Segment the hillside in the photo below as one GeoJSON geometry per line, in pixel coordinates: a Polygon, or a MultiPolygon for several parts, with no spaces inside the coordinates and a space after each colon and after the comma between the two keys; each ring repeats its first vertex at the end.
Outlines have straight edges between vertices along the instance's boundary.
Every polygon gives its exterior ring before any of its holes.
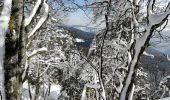
{"type": "Polygon", "coordinates": [[[146,49],[146,52],[150,54],[154,55],[154,57],[151,57],[144,55],[141,56],[138,66],[142,66],[144,70],[145,73],[147,73],[147,80],[148,80],[150,84],[153,84],[150,86],[151,90],[154,90],[158,88],[161,80],[166,76],[169,75],[170,69],[170,63],[167,59],[165,54],[159,51],[154,49],[155,48],[150,47],[146,49]]]}
{"type": "MultiPolygon", "coordinates": [[[[151,65],[156,67],[160,70],[162,70],[160,71],[166,70],[170,68],[170,63],[167,59],[165,54],[159,51],[152,47],[148,47],[145,51],[150,54],[154,55],[154,58],[152,58],[148,56],[142,55],[140,61],[140,62],[147,70],[151,65]]],[[[71,27],[66,26],[62,26],[62,27],[70,32],[73,37],[73,38],[77,39],[76,38],[84,40],[84,42],[76,42],[76,43],[80,48],[84,48],[89,49],[90,46],[92,42],[93,38],[95,34],[94,33],[96,32],[91,32],[88,30],[84,31],[83,29],[81,31],[81,28],[87,29],[86,28],[88,27],[78,26],[69,26],[71,27]]],[[[92,30],[92,29],[93,28],[89,29],[92,30]]],[[[94,28],[93,30],[95,30],[94,28]]]]}
{"type": "Polygon", "coordinates": [[[165,54],[151,47],[150,47],[146,49],[146,52],[150,54],[154,55],[154,58],[147,56],[143,55],[140,60],[141,62],[145,67],[146,68],[150,66],[151,65],[156,67],[160,70],[163,71],[161,70],[166,70],[170,68],[170,65],[169,67],[170,63],[167,59],[165,54]]]}

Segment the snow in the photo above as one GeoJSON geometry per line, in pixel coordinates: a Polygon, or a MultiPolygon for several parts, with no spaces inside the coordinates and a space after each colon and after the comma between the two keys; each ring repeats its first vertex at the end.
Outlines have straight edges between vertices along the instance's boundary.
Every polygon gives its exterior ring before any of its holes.
{"type": "Polygon", "coordinates": [[[83,39],[77,38],[76,37],[75,42],[85,42],[83,39]]]}
{"type": "Polygon", "coordinates": [[[130,63],[132,59],[131,53],[129,51],[128,53],[128,63],[130,63]]]}
{"type": "Polygon", "coordinates": [[[143,53],[143,54],[152,58],[154,58],[154,55],[151,54],[146,52],[145,50],[143,53]]]}
{"type": "MultiPolygon", "coordinates": [[[[58,100],[59,95],[60,97],[60,92],[62,87],[59,85],[51,84],[50,94],[47,96],[45,100],[58,100]]],[[[24,82],[23,86],[22,95],[22,100],[30,100],[30,99],[29,95],[28,82],[26,82],[28,81],[24,82]]],[[[31,88],[31,94],[33,98],[31,100],[35,100],[34,99],[35,93],[34,95],[35,91],[35,88],[31,88]]],[[[48,85],[45,84],[44,86],[46,91],[48,89],[48,85]]],[[[44,99],[41,95],[39,98],[39,100],[43,100],[44,99]]],[[[42,86],[41,90],[43,88],[42,86]]]]}
{"type": "Polygon", "coordinates": [[[47,50],[47,48],[45,47],[43,47],[36,50],[32,50],[34,51],[30,53],[26,52],[27,59],[26,60],[25,65],[25,69],[23,73],[22,77],[24,80],[25,75],[26,77],[26,73],[28,66],[28,62],[31,58],[40,53],[48,51],[47,50]]]}
{"type": "Polygon", "coordinates": [[[58,20],[56,18],[52,17],[51,19],[56,22],[58,22],[58,20]]]}
{"type": "Polygon", "coordinates": [[[37,0],[37,1],[34,8],[33,9],[29,17],[27,18],[25,18],[24,22],[24,26],[28,26],[35,15],[42,1],[43,0],[37,0]]]}
{"type": "MultiPolygon", "coordinates": [[[[141,49],[144,45],[147,39],[150,34],[150,28],[154,25],[161,22],[163,18],[164,17],[168,14],[166,13],[158,14],[156,15],[151,12],[151,8],[149,8],[149,14],[150,14],[149,18],[149,22],[150,22],[146,29],[146,31],[142,37],[139,37],[135,38],[134,34],[133,36],[132,34],[132,40],[130,43],[130,48],[133,43],[135,43],[137,44],[134,44],[135,48],[134,58],[131,57],[133,57],[130,51],[128,51],[128,58],[129,56],[128,63],[130,64],[129,68],[130,67],[128,75],[126,80],[124,81],[123,75],[125,76],[123,72],[122,77],[119,72],[119,78],[120,86],[116,88],[116,85],[115,87],[118,92],[121,93],[121,99],[119,100],[125,100],[126,95],[130,82],[131,84],[132,74],[133,76],[135,66],[138,59],[139,54],[141,51],[141,49]],[[121,83],[126,83],[125,84],[124,88],[123,85],[123,84],[121,83]],[[136,42],[134,42],[134,41],[136,38],[136,42]]],[[[7,29],[9,20],[9,16],[10,16],[8,11],[8,16],[3,16],[3,15],[5,12],[3,12],[1,17],[0,18],[0,52],[0,74],[2,74],[1,76],[4,76],[3,75],[3,70],[2,63],[3,65],[4,46],[4,38],[5,34],[4,34],[7,29]]],[[[30,37],[34,35],[36,31],[40,28],[47,18],[48,16],[48,6],[46,2],[45,1],[47,0],[44,0],[43,5],[43,6],[45,9],[45,11],[43,15],[40,19],[35,27],[31,32],[30,32],[28,37],[30,37]]],[[[45,99],[50,100],[57,100],[57,99],[60,94],[61,86],[53,84],[52,83],[51,88],[50,95],[45,99]]],[[[29,17],[25,19],[25,26],[29,25],[36,12],[40,5],[42,1],[43,0],[37,0],[35,7],[34,7],[32,12],[29,17]]],[[[84,87],[81,100],[85,100],[86,94],[86,87],[91,87],[96,89],[96,90],[100,87],[97,85],[95,85],[99,82],[95,82],[96,84],[94,85],[90,84],[86,84],[84,87]]],[[[29,99],[28,90],[28,86],[29,85],[25,84],[23,86],[23,100],[31,100],[29,99]]],[[[38,50],[35,50],[31,53],[26,56],[30,57],[38,53],[38,52],[47,51],[47,48],[42,48],[38,50]]],[[[130,97],[129,95],[130,100],[133,98],[133,95],[135,87],[134,84],[130,95],[130,97]]],[[[85,42],[85,40],[78,38],[76,38],[75,41],[78,42],[85,42]]],[[[143,53],[143,54],[151,57],[154,58],[154,55],[152,55],[146,52],[143,53]]],[[[46,71],[42,72],[40,76],[42,76],[47,70],[50,66],[49,66],[44,70],[46,71]]],[[[106,98],[105,95],[106,95],[103,88],[103,92],[101,93],[104,98],[106,98]]],[[[134,18],[135,24],[138,25],[138,23],[135,17],[134,18]]],[[[169,96],[168,98],[160,99],[161,100],[170,100],[169,96]]],[[[167,55],[167,58],[170,62],[170,59],[167,55]]],[[[140,3],[139,2],[139,0],[138,1],[136,0],[137,2],[136,4],[140,3]]],[[[57,32],[60,32],[62,30],[57,30],[57,32]]],[[[57,20],[52,17],[52,20],[57,20]]],[[[56,59],[57,61],[58,57],[57,57],[53,59],[56,59]]],[[[46,90],[48,88],[47,84],[46,86],[46,90]]],[[[96,75],[96,80],[98,81],[97,77],[96,75]]],[[[34,98],[34,92],[32,92],[34,98]]],[[[61,56],[62,56],[64,57],[65,56],[61,54],[61,56]]],[[[4,7],[8,8],[8,6],[6,6],[4,7]]],[[[63,37],[67,35],[62,35],[63,37]]],[[[0,88],[2,88],[3,83],[0,88]]],[[[34,89],[31,91],[35,91],[34,89]]],[[[1,77],[0,76],[0,81],[1,79],[1,77]]],[[[5,1],[10,1],[8,0],[7,0],[5,1]]],[[[11,3],[12,0],[10,0],[11,3]]],[[[150,1],[153,2],[153,0],[150,1]]],[[[124,44],[126,45],[125,42],[124,44]]],[[[40,99],[42,98],[41,96],[40,99]]],[[[2,80],[1,82],[3,82],[2,80]]]]}
{"type": "Polygon", "coordinates": [[[85,85],[82,93],[81,100],[86,100],[86,87],[85,85]]]}
{"type": "Polygon", "coordinates": [[[29,33],[28,38],[29,38],[35,34],[35,33],[42,25],[46,20],[48,16],[49,8],[48,3],[47,5],[46,0],[44,0],[43,6],[45,9],[44,13],[40,19],[37,24],[31,32],[29,33]]]}
{"type": "Polygon", "coordinates": [[[39,49],[33,51],[32,53],[28,54],[27,55],[28,58],[33,56],[41,52],[43,52],[47,51],[47,48],[45,47],[43,47],[39,49]]]}
{"type": "Polygon", "coordinates": [[[164,19],[167,15],[166,11],[165,13],[159,14],[150,14],[149,19],[150,24],[152,25],[156,25],[156,24],[161,22],[163,17],[164,19]],[[155,22],[155,20],[156,20],[156,21],[155,22]]]}
{"type": "Polygon", "coordinates": [[[123,84],[122,84],[124,80],[123,76],[124,78],[125,75],[124,74],[124,70],[122,75],[120,72],[116,72],[117,77],[118,75],[120,85],[118,86],[117,87],[114,83],[114,87],[115,87],[117,92],[120,93],[121,93],[123,86],[123,84]]]}
{"type": "Polygon", "coordinates": [[[160,83],[160,86],[167,82],[168,80],[169,78],[170,80],[170,76],[167,76],[163,78],[160,83]]]}
{"type": "Polygon", "coordinates": [[[126,94],[129,86],[131,82],[132,76],[134,72],[134,68],[136,64],[137,60],[141,50],[142,46],[144,46],[145,43],[150,33],[150,28],[152,27],[147,27],[149,28],[145,30],[148,30],[143,34],[145,35],[140,38],[137,38],[137,40],[135,46],[135,52],[134,57],[131,62],[130,69],[129,73],[127,77],[125,87],[123,89],[123,91],[122,91],[120,100],[125,100],[126,94]]]}
{"type": "Polygon", "coordinates": [[[4,0],[4,6],[1,13],[0,20],[0,92],[1,90],[3,100],[5,100],[4,85],[4,75],[3,66],[3,62],[5,50],[5,35],[8,29],[8,23],[10,19],[10,15],[11,11],[12,0],[4,0]]]}
{"type": "Polygon", "coordinates": [[[135,89],[135,85],[133,84],[131,92],[129,96],[128,100],[133,100],[134,91],[135,89]]]}
{"type": "Polygon", "coordinates": [[[159,99],[160,100],[170,100],[170,97],[165,98],[159,99]]]}
{"type": "Polygon", "coordinates": [[[152,10],[153,0],[151,0],[149,4],[148,13],[148,18],[149,16],[148,20],[149,18],[149,24],[152,26],[157,24],[161,22],[162,22],[162,20],[168,16],[169,16],[170,12],[170,8],[169,10],[170,6],[168,3],[167,8],[165,11],[165,12],[157,14],[154,14],[152,10]]]}
{"type": "Polygon", "coordinates": [[[167,60],[170,61],[170,59],[168,55],[167,56],[167,60]]]}
{"type": "Polygon", "coordinates": [[[52,84],[51,87],[50,95],[48,96],[47,96],[46,100],[59,100],[57,99],[60,95],[60,92],[62,87],[59,85],[52,84]]]}
{"type": "Polygon", "coordinates": [[[40,77],[44,76],[42,75],[45,74],[50,67],[49,63],[48,65],[44,71],[45,72],[43,72],[38,76],[40,77]]]}

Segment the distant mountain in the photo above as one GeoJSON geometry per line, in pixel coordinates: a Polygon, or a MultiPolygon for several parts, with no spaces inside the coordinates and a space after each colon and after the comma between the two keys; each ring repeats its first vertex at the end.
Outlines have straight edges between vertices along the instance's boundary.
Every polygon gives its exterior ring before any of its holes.
{"type": "Polygon", "coordinates": [[[93,27],[86,26],[80,25],[73,25],[69,27],[75,28],[86,32],[87,32],[91,34],[91,33],[94,34],[96,33],[94,32],[96,32],[100,29],[93,27]]]}
{"type": "MultiPolygon", "coordinates": [[[[95,34],[95,32],[92,32],[81,30],[75,27],[79,27],[77,26],[59,26],[68,31],[69,31],[69,32],[73,38],[74,38],[77,45],[82,47],[85,48],[89,48],[91,43],[92,43],[93,38],[95,34]],[[82,40],[85,42],[76,42],[77,39],[82,40]]],[[[81,27],[83,26],[78,26],[81,27]]]]}
{"type": "Polygon", "coordinates": [[[145,49],[146,52],[154,55],[158,55],[156,54],[163,56],[164,54],[158,50],[156,50],[156,49],[152,47],[149,47],[145,49]]]}
{"type": "MultiPolygon", "coordinates": [[[[170,56],[170,48],[168,47],[163,51],[170,56]]],[[[169,45],[168,44],[168,46],[169,46],[169,45]]]]}

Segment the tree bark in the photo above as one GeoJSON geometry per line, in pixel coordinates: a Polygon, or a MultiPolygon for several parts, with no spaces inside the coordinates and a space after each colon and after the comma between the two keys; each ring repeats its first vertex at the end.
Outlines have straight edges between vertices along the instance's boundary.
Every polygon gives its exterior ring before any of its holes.
{"type": "Polygon", "coordinates": [[[6,100],[21,100],[22,88],[22,79],[23,67],[22,67],[24,63],[25,49],[25,41],[24,34],[25,36],[24,29],[24,23],[23,19],[24,15],[24,0],[13,0],[12,5],[12,9],[11,18],[9,24],[9,31],[6,35],[5,45],[5,51],[6,49],[5,56],[4,66],[5,72],[5,84],[6,100]]]}

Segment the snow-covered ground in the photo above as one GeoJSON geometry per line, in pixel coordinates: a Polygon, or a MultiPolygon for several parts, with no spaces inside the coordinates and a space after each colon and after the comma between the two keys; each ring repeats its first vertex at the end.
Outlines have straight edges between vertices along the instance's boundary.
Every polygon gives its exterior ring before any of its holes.
{"type": "MultiPolygon", "coordinates": [[[[49,96],[48,94],[45,100],[58,100],[58,98],[60,95],[61,86],[59,85],[52,84],[51,87],[49,96]]],[[[31,91],[32,99],[30,99],[28,85],[27,81],[26,83],[25,81],[23,85],[22,96],[22,100],[30,100],[34,100],[35,92],[35,88],[31,88],[31,91]]],[[[40,95],[39,100],[43,100],[45,98],[41,96],[40,95]]],[[[48,86],[46,85],[44,85],[46,91],[48,88],[48,86]]],[[[43,88],[42,86],[41,89],[43,88]]]]}
{"type": "Polygon", "coordinates": [[[170,100],[170,97],[165,98],[159,99],[160,100],[170,100]]]}
{"type": "Polygon", "coordinates": [[[59,100],[57,99],[60,95],[61,86],[59,85],[53,85],[55,84],[51,85],[51,89],[50,94],[51,95],[47,96],[46,100],[59,100]]]}

